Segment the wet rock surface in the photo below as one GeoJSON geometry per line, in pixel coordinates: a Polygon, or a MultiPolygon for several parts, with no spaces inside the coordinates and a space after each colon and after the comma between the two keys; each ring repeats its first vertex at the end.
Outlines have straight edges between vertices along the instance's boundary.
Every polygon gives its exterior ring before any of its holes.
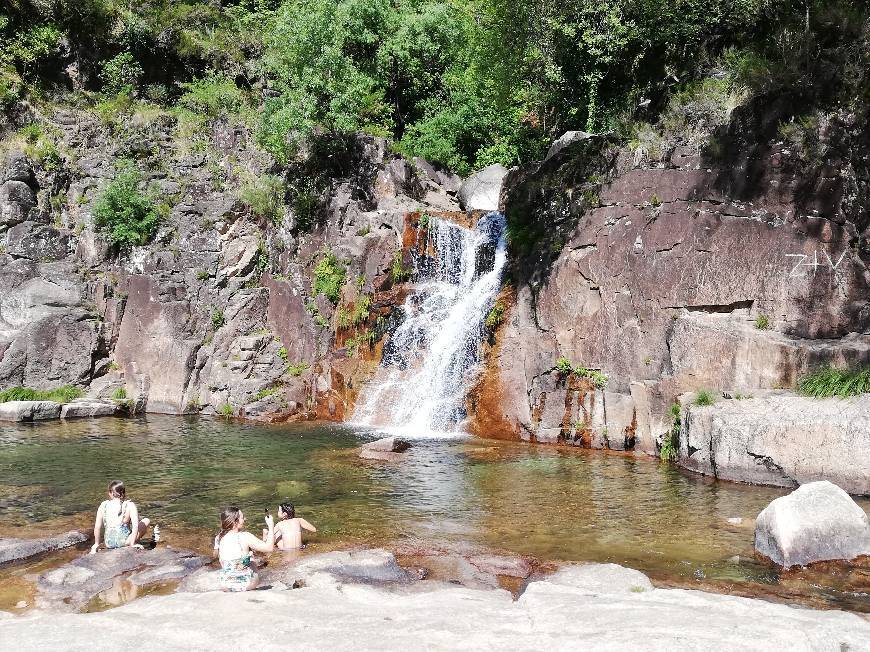
{"type": "Polygon", "coordinates": [[[85,555],[56,569],[46,572],[39,577],[37,587],[37,604],[39,608],[55,611],[77,611],[102,592],[112,587],[116,580],[126,578],[138,586],[167,580],[182,578],[207,564],[210,560],[191,551],[162,547],[146,550],[125,547],[85,555]]]}
{"type": "Polygon", "coordinates": [[[23,560],[44,553],[75,546],[90,540],[87,535],[78,531],[70,531],[63,534],[47,537],[31,539],[24,539],[8,537],[0,537],[0,564],[8,563],[23,560]]]}
{"type": "Polygon", "coordinates": [[[387,551],[378,549],[355,551],[337,551],[305,557],[287,568],[269,569],[262,577],[262,583],[281,582],[288,586],[335,586],[341,584],[369,584],[374,585],[397,584],[406,584],[412,582],[412,576],[398,564],[394,555],[387,551]]]}
{"type": "Polygon", "coordinates": [[[690,470],[728,480],[791,487],[822,479],[829,480],[851,494],[866,495],[870,490],[870,395],[848,398],[813,399],[780,391],[766,397],[721,400],[711,406],[686,405],[682,416],[679,464],[690,470]]]}
{"type": "Polygon", "coordinates": [[[502,648],[539,650],[543,642],[554,648],[636,649],[655,650],[694,649],[749,649],[864,650],[870,635],[870,623],[854,614],[794,608],[750,599],[692,591],[653,588],[642,573],[610,564],[566,568],[552,577],[531,582],[516,602],[506,590],[475,590],[436,584],[389,588],[354,584],[307,586],[293,590],[274,589],[235,594],[214,592],[198,595],[182,594],[144,599],[106,613],[11,618],[0,621],[0,638],[16,641],[17,650],[55,648],[90,651],[104,642],[128,638],[144,640],[164,650],[256,648],[262,650],[285,649],[288,640],[301,647],[359,650],[406,650],[426,641],[426,647],[439,650],[502,648]],[[227,627],[216,627],[215,622],[232,623],[227,627]]]}
{"type": "Polygon", "coordinates": [[[359,457],[363,459],[390,461],[399,461],[406,458],[405,452],[412,446],[409,441],[399,437],[388,437],[364,444],[359,448],[359,457]]]}
{"type": "Polygon", "coordinates": [[[0,404],[0,421],[27,422],[32,421],[49,420],[59,418],[61,411],[61,404],[51,401],[9,401],[0,404]]]}
{"type": "Polygon", "coordinates": [[[828,560],[851,560],[862,555],[870,555],[870,523],[867,515],[842,489],[827,481],[807,483],[790,494],[772,501],[757,517],[755,531],[755,550],[785,568],[828,560]]]}

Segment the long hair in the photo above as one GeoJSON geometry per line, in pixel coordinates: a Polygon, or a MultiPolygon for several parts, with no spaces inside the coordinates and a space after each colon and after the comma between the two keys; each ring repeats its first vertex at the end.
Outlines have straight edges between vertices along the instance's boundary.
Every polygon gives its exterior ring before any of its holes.
{"type": "Polygon", "coordinates": [[[230,532],[239,521],[241,512],[240,508],[233,506],[225,507],[220,514],[221,526],[221,530],[217,538],[218,543],[229,532],[230,532]]]}

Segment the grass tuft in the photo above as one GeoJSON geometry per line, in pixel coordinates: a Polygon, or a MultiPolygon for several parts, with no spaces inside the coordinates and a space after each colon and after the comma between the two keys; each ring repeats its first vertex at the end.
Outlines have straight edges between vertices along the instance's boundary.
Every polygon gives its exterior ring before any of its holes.
{"type": "Polygon", "coordinates": [[[864,393],[870,393],[870,366],[861,367],[852,369],[832,367],[828,366],[817,370],[802,377],[798,383],[798,389],[801,394],[817,398],[838,397],[844,398],[858,395],[864,393]]]}
{"type": "Polygon", "coordinates": [[[57,388],[48,390],[38,390],[26,387],[14,387],[0,392],[0,403],[12,401],[54,401],[58,403],[68,403],[75,399],[80,398],[83,394],[82,389],[71,385],[68,385],[57,388]]]}

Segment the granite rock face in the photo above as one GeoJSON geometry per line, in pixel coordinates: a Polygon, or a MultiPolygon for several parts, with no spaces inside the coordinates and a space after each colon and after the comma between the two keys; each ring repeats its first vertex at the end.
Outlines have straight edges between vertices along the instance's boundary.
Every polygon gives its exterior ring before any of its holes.
{"type": "Polygon", "coordinates": [[[829,480],[851,494],[870,495],[870,395],[848,398],[813,399],[780,392],[770,396],[717,401],[713,406],[688,405],[684,408],[680,433],[679,464],[690,470],[728,480],[791,487],[819,480],[829,480]]]}
{"type": "Polygon", "coordinates": [[[0,421],[28,422],[33,421],[56,419],[60,416],[61,410],[61,404],[51,401],[9,401],[0,404],[0,421]]]}
{"type": "Polygon", "coordinates": [[[826,480],[803,485],[790,494],[774,500],[760,513],[756,521],[755,538],[755,550],[785,568],[828,560],[851,560],[862,555],[870,555],[870,525],[867,514],[840,488],[826,480]]]}
{"type": "Polygon", "coordinates": [[[499,209],[499,200],[503,182],[508,172],[501,164],[494,164],[484,168],[463,181],[458,193],[459,204],[464,210],[494,211],[499,209]]]}
{"type": "MultiPolygon", "coordinates": [[[[861,151],[844,154],[838,171],[820,180],[792,160],[765,130],[735,111],[733,119],[743,130],[727,125],[720,142],[755,143],[749,150],[753,175],[739,183],[732,176],[731,161],[706,160],[699,148],[679,147],[650,162],[610,136],[569,133],[555,143],[543,162],[511,170],[504,182],[500,201],[512,232],[511,273],[516,285],[501,296],[507,310],[488,347],[480,380],[469,396],[470,430],[478,435],[657,453],[663,438],[671,429],[670,405],[682,394],[703,388],[743,393],[793,386],[800,374],[824,365],[870,364],[870,250],[850,245],[865,226],[858,202],[843,200],[856,181],[852,164],[861,151]],[[563,374],[556,368],[560,357],[583,369],[599,370],[608,377],[603,389],[591,386],[578,374],[563,374]],[[820,182],[809,205],[805,189],[812,179],[820,182]]],[[[802,471],[815,480],[834,470],[807,458],[802,471]]],[[[870,464],[870,452],[854,447],[860,470],[870,464]]],[[[810,410],[793,421],[814,419],[811,403],[793,404],[795,410],[810,410]]],[[[868,487],[864,478],[856,488],[862,492],[868,487]]]]}

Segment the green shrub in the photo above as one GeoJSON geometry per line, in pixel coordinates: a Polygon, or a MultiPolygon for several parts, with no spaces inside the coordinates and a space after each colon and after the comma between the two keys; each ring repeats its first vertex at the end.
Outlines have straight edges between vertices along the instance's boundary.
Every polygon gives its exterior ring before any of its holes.
{"type": "Polygon", "coordinates": [[[223,74],[214,74],[194,81],[190,83],[180,84],[186,92],[178,99],[179,105],[198,115],[213,118],[239,113],[244,104],[244,95],[242,91],[231,78],[223,74]]]}
{"type": "Polygon", "coordinates": [[[844,398],[870,392],[870,366],[860,367],[851,369],[845,368],[837,368],[828,366],[812,372],[799,379],[798,384],[798,390],[805,395],[818,398],[834,397],[835,396],[844,398]]]}
{"type": "Polygon", "coordinates": [[[123,251],[128,250],[133,247],[146,244],[154,234],[160,219],[153,198],[139,190],[141,176],[130,161],[122,160],[116,164],[115,177],[94,203],[93,214],[96,227],[107,232],[109,241],[123,251]]]}
{"type": "Polygon", "coordinates": [[[234,416],[234,410],[232,406],[228,403],[223,405],[219,408],[219,413],[222,417],[229,418],[234,416]]]}
{"type": "Polygon", "coordinates": [[[282,388],[279,384],[270,388],[266,388],[258,392],[253,398],[254,401],[259,401],[267,397],[275,394],[281,390],[282,388]]]}
{"type": "Polygon", "coordinates": [[[556,365],[556,369],[560,374],[565,375],[570,375],[573,371],[573,366],[572,361],[563,356],[557,360],[556,365]]]}
{"type": "Polygon", "coordinates": [[[353,325],[358,325],[368,319],[370,313],[370,309],[372,298],[370,295],[362,295],[357,299],[350,317],[350,323],[353,325]]]}
{"type": "Polygon", "coordinates": [[[603,372],[582,367],[577,367],[572,371],[578,376],[587,378],[592,381],[595,387],[599,389],[604,389],[607,383],[607,377],[603,372]]]}
{"type": "Polygon", "coordinates": [[[267,219],[276,223],[280,222],[283,216],[283,210],[285,190],[283,180],[278,176],[266,174],[260,177],[252,179],[243,185],[239,193],[239,198],[255,217],[267,219]]]}
{"type": "Polygon", "coordinates": [[[71,384],[57,388],[48,390],[37,390],[25,387],[14,387],[0,392],[0,403],[12,401],[53,401],[59,403],[68,403],[83,396],[83,390],[71,384]]]}
{"type": "Polygon", "coordinates": [[[287,363],[288,359],[288,352],[286,347],[283,346],[278,349],[277,354],[283,361],[283,362],[287,363]]]}
{"type": "Polygon", "coordinates": [[[696,393],[693,403],[698,406],[709,406],[714,404],[715,400],[713,393],[706,389],[699,389],[696,393]]]}
{"type": "Polygon", "coordinates": [[[97,103],[95,107],[96,112],[103,124],[110,127],[119,123],[121,117],[130,113],[135,105],[135,101],[130,93],[122,92],[114,96],[109,97],[97,103]]]}
{"type": "Polygon", "coordinates": [[[128,50],[117,55],[103,64],[101,78],[103,82],[103,91],[108,95],[113,96],[123,93],[132,97],[138,85],[140,80],[144,73],[141,66],[128,50]]]}
{"type": "Polygon", "coordinates": [[[346,269],[334,253],[328,250],[323,250],[321,258],[314,270],[313,290],[315,294],[322,294],[328,298],[336,306],[341,298],[341,290],[344,284],[346,275],[346,269]]]}
{"type": "Polygon", "coordinates": [[[111,398],[117,401],[124,400],[128,398],[126,389],[123,387],[119,387],[112,393],[111,398]]]}
{"type": "Polygon", "coordinates": [[[410,277],[412,270],[405,268],[403,264],[403,252],[400,248],[394,255],[391,267],[391,276],[393,283],[398,283],[410,277]]]}
{"type": "Polygon", "coordinates": [[[755,320],[754,324],[756,329],[763,330],[768,330],[770,327],[770,323],[769,319],[767,315],[761,314],[755,320]]]}
{"type": "Polygon", "coordinates": [[[222,327],[225,323],[225,318],[223,310],[216,308],[212,310],[210,318],[213,330],[217,330],[222,327]]]}

